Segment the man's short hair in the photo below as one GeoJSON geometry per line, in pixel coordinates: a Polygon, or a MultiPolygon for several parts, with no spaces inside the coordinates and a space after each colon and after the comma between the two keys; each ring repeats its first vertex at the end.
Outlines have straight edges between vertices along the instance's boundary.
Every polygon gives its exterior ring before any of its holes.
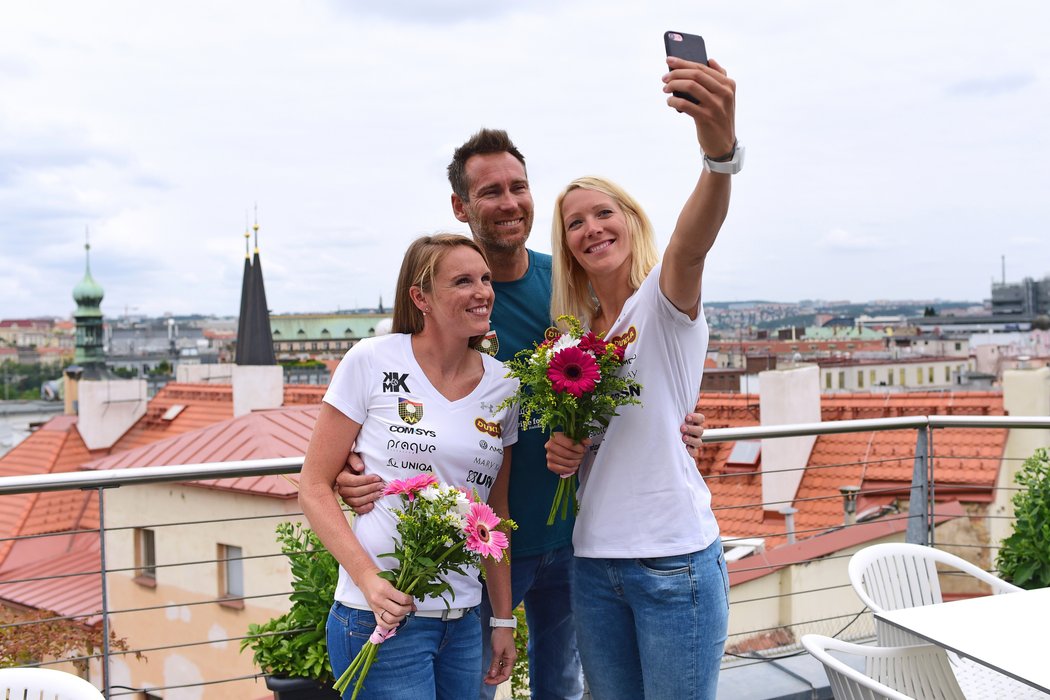
{"type": "Polygon", "coordinates": [[[459,198],[465,202],[469,201],[469,184],[466,173],[466,162],[474,155],[506,152],[514,156],[525,168],[525,158],[511,140],[506,131],[502,130],[482,128],[472,136],[454,152],[453,158],[447,169],[449,180],[453,191],[459,198]]]}

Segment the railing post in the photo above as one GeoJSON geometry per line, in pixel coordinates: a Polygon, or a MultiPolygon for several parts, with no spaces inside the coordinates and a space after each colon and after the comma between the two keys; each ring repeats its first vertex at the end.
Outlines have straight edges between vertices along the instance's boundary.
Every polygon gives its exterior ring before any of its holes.
{"type": "Polygon", "coordinates": [[[908,521],[906,533],[906,542],[914,544],[930,544],[931,530],[928,467],[928,428],[925,426],[918,429],[908,511],[908,521]]]}
{"type": "Polygon", "coordinates": [[[101,672],[102,676],[103,694],[106,698],[110,697],[109,677],[110,633],[107,588],[107,570],[104,507],[104,487],[100,486],[98,490],[99,506],[99,532],[100,542],[101,580],[102,624],[103,631],[101,672]]]}

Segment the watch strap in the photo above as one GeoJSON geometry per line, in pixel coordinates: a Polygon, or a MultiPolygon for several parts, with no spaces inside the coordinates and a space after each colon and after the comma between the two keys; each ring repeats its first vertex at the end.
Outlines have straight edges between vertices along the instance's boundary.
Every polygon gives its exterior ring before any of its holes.
{"type": "Polygon", "coordinates": [[[517,619],[513,617],[504,619],[505,618],[490,617],[489,624],[490,628],[505,628],[516,629],[517,625],[517,619]]]}
{"type": "Polygon", "coordinates": [[[728,156],[723,159],[715,159],[711,158],[705,154],[703,160],[705,169],[713,173],[728,174],[732,175],[740,172],[742,168],[744,157],[744,147],[735,141],[733,149],[728,156]]]}

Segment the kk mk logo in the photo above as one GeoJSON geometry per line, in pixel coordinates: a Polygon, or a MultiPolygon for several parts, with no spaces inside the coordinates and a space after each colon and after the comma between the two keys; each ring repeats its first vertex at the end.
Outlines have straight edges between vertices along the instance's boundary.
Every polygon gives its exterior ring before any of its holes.
{"type": "Polygon", "coordinates": [[[406,423],[412,425],[417,423],[423,418],[423,404],[420,402],[414,402],[399,396],[398,405],[398,416],[406,423]]]}
{"type": "Polygon", "coordinates": [[[407,386],[406,381],[409,375],[407,374],[400,374],[396,372],[384,372],[382,387],[383,392],[388,393],[393,393],[402,392],[411,393],[407,386]]]}

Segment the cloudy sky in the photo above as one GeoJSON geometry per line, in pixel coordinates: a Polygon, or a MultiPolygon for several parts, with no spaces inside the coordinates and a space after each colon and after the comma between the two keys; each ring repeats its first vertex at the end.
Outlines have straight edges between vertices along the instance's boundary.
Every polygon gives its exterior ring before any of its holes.
{"type": "Polygon", "coordinates": [[[0,318],[70,314],[72,288],[83,275],[85,229],[90,229],[92,274],[106,290],[105,314],[237,313],[246,221],[257,205],[269,305],[274,312],[323,311],[391,302],[400,255],[415,235],[466,228],[452,217],[444,170],[453,149],[480,126],[507,128],[526,155],[538,210],[531,245],[549,252],[550,209],[556,191],[574,176],[596,172],[618,180],[644,203],[664,242],[700,168],[692,122],[664,104],[662,32],[668,29],[704,34],[709,50],[738,82],[737,134],[748,150],[745,171],[735,178],[731,215],[707,264],[705,299],[984,299],[1005,255],[1007,279],[1050,275],[1050,40],[1050,5],[1043,2],[772,0],[535,0],[531,2],[402,0],[84,2],[40,0],[0,6],[0,318]]]}

